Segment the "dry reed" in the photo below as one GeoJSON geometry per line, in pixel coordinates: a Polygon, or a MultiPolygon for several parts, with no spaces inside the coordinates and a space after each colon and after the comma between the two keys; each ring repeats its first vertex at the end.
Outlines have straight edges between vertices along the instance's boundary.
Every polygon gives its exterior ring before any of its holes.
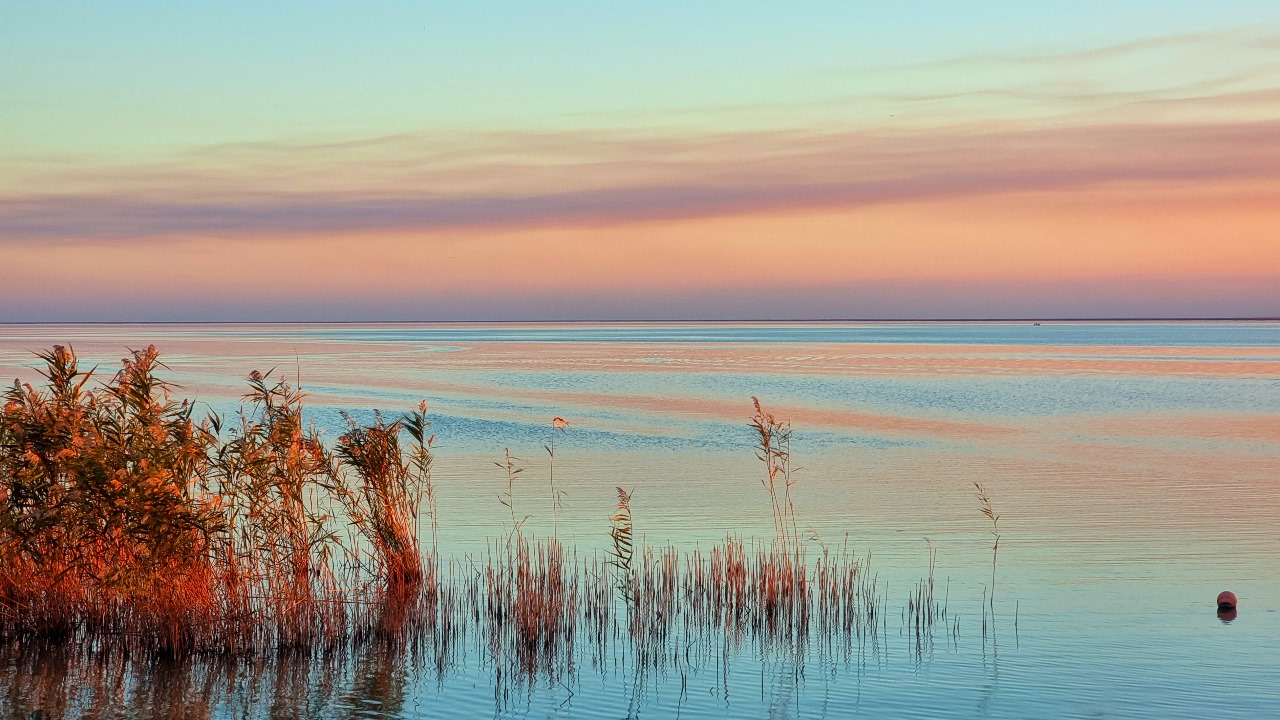
{"type": "Polygon", "coordinates": [[[998,552],[1001,536],[999,532],[998,523],[1000,516],[994,509],[986,490],[980,482],[975,481],[974,485],[976,489],[981,512],[991,523],[989,531],[994,538],[992,550],[992,576],[990,592],[988,601],[994,613],[994,601],[996,581],[996,569],[998,552]]]}
{"type": "MultiPolygon", "coordinates": [[[[552,472],[552,538],[527,537],[515,506],[515,485],[524,466],[508,449],[502,467],[506,487],[499,497],[511,520],[503,539],[492,542],[482,564],[438,559],[439,522],[431,473],[433,441],[424,405],[402,418],[362,424],[351,418],[331,450],[305,421],[301,389],[266,373],[251,373],[246,404],[233,423],[213,415],[199,425],[155,373],[162,367],[154,348],[132,353],[114,379],[93,389],[69,347],[44,353],[46,390],[15,383],[0,416],[0,638],[73,637],[94,647],[239,657],[287,648],[311,658],[371,649],[427,657],[440,674],[464,655],[473,636],[501,677],[499,687],[572,673],[580,653],[601,667],[622,647],[642,669],[690,662],[690,655],[722,653],[742,642],[801,653],[816,640],[824,648],[877,644],[885,622],[885,591],[870,569],[871,557],[824,547],[812,565],[798,536],[790,452],[791,428],[754,402],[753,426],[774,522],[773,540],[756,545],[735,537],[687,552],[646,546],[634,538],[631,492],[618,487],[606,557],[581,557],[554,537],[559,501],[552,472]],[[431,552],[423,552],[418,525],[424,506],[432,527],[431,552]]],[[[913,592],[903,616],[921,640],[947,612],[933,598],[934,551],[930,545],[929,576],[913,592]]]]}

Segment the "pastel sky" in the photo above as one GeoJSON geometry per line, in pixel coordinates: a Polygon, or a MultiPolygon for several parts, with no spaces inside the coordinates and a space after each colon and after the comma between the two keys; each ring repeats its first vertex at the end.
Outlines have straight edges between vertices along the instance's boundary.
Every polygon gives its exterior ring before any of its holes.
{"type": "Polygon", "coordinates": [[[0,321],[674,319],[1280,316],[1280,2],[756,2],[162,3],[0,2],[0,244],[7,268],[0,286],[0,321]]]}

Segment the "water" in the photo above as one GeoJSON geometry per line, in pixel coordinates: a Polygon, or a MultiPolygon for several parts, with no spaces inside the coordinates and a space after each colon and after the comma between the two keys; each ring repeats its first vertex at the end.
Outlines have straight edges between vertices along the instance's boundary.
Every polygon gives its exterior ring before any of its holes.
{"type": "MultiPolygon", "coordinates": [[[[331,437],[341,431],[344,411],[366,421],[376,407],[394,415],[427,398],[441,447],[436,459],[442,549],[456,557],[478,552],[511,515],[496,499],[506,480],[495,464],[508,448],[527,464],[515,496],[530,533],[550,532],[547,445],[554,441],[556,485],[568,493],[558,532],[585,554],[605,548],[616,484],[633,489],[636,530],[650,545],[705,546],[729,534],[770,537],[770,511],[747,423],[753,395],[794,425],[798,515],[809,544],[872,551],[890,610],[883,642],[849,656],[784,653],[746,645],[726,657],[639,676],[620,660],[496,698],[494,673],[479,654],[444,674],[404,657],[347,659],[326,671],[275,664],[224,671],[212,685],[231,689],[202,699],[189,673],[133,670],[107,714],[268,715],[288,706],[331,716],[694,717],[1263,717],[1280,715],[1280,664],[1273,651],[1280,627],[1280,323],[821,323],[485,325],[259,325],[5,326],[0,329],[0,370],[35,381],[33,350],[64,342],[108,374],[127,348],[158,344],[182,392],[222,414],[235,412],[249,370],[277,369],[309,392],[309,416],[331,437]],[[926,537],[938,551],[937,578],[961,627],[920,652],[899,619],[908,591],[927,571],[926,537]],[[983,637],[981,605],[991,583],[991,537],[975,496],[973,481],[985,484],[1001,517],[994,630],[983,637]],[[1240,615],[1228,624],[1216,617],[1212,600],[1224,588],[1240,595],[1240,615]],[[563,433],[550,428],[556,415],[571,422],[563,433]]],[[[28,710],[33,702],[14,692],[40,674],[29,665],[9,665],[0,704],[28,710]]]]}

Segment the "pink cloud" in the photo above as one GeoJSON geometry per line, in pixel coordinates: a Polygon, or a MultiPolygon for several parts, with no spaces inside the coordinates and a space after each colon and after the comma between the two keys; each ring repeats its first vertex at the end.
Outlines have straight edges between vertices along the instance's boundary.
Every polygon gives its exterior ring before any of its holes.
{"type": "Polygon", "coordinates": [[[485,139],[490,145],[444,161],[436,154],[410,155],[416,146],[409,140],[389,139],[379,145],[402,148],[394,161],[343,156],[329,166],[325,174],[369,176],[367,187],[289,191],[306,162],[288,172],[278,188],[246,171],[207,174],[147,168],[132,177],[126,172],[99,179],[97,191],[0,197],[0,242],[14,243],[150,237],[227,236],[604,225],[806,209],[854,208],[879,204],[1028,192],[1067,192],[1112,184],[1149,184],[1263,180],[1280,176],[1280,120],[1246,122],[1181,124],[1138,123],[1036,128],[953,127],[902,133],[856,131],[819,134],[774,132],[602,139],[598,133],[527,137],[517,134],[485,139]]]}

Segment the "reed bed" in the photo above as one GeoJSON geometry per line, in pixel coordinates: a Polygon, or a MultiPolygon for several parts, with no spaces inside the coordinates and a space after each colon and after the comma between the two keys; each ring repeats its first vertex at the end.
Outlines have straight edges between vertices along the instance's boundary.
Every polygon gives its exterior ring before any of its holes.
{"type": "MultiPolygon", "coordinates": [[[[250,373],[243,411],[233,418],[192,419],[192,404],[177,399],[156,373],[164,368],[154,347],[131,353],[115,376],[95,387],[69,347],[43,352],[45,388],[15,382],[0,414],[0,639],[50,647],[41,658],[60,657],[58,646],[92,648],[99,665],[146,657],[221,658],[240,667],[256,667],[261,658],[303,658],[323,669],[327,658],[358,658],[375,666],[363,676],[379,678],[378,654],[443,674],[474,655],[494,669],[498,696],[531,682],[571,683],[578,667],[654,669],[691,664],[695,657],[721,657],[745,644],[770,653],[843,652],[883,644],[888,602],[868,555],[824,547],[813,559],[797,531],[789,429],[755,400],[752,420],[775,536],[759,543],[731,536],[706,548],[647,547],[635,538],[632,491],[617,488],[617,507],[602,530],[612,544],[607,554],[583,556],[554,537],[527,536],[511,492],[523,468],[509,450],[502,467],[506,486],[499,498],[512,522],[480,558],[440,559],[432,464],[433,442],[425,403],[403,417],[362,424],[348,417],[346,431],[328,445],[304,419],[302,391],[271,373],[250,373]],[[423,546],[420,524],[429,518],[431,546],[423,546]]],[[[910,593],[902,624],[923,645],[948,611],[934,599],[934,548],[929,546],[929,576],[910,593]]],[[[556,517],[562,494],[551,484],[551,514],[556,517]]],[[[568,425],[556,417],[552,436],[568,425]]],[[[272,682],[292,682],[281,669],[272,682]]]]}
{"type": "Polygon", "coordinates": [[[59,346],[44,354],[46,389],[16,383],[6,394],[0,421],[0,631],[9,636],[60,636],[84,629],[141,651],[233,653],[321,644],[351,635],[354,627],[374,621],[368,610],[392,597],[409,597],[434,586],[434,560],[420,551],[416,526],[420,500],[429,482],[429,450],[422,443],[407,454],[399,447],[400,421],[351,426],[331,452],[303,419],[302,395],[296,388],[256,371],[250,375],[246,407],[232,423],[213,415],[196,424],[190,403],[172,398],[172,388],[156,377],[162,366],[154,347],[132,353],[112,379],[91,389],[92,372],[82,372],[73,350],[59,346]]]}

